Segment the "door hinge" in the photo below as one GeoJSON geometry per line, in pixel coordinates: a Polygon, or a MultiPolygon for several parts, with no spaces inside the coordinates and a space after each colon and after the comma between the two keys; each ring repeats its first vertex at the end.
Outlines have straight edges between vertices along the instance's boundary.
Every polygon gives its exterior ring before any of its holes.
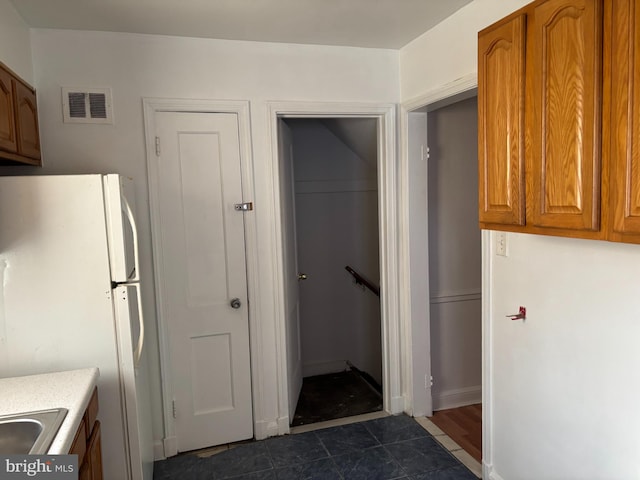
{"type": "Polygon", "coordinates": [[[177,414],[176,403],[175,399],[173,400],[172,401],[172,414],[174,419],[176,419],[177,418],[177,414]]]}
{"type": "Polygon", "coordinates": [[[155,150],[156,156],[160,157],[160,139],[157,135],[155,138],[155,150]]]}
{"type": "Polygon", "coordinates": [[[425,390],[429,390],[433,385],[434,381],[433,380],[433,376],[427,375],[425,375],[425,390]]]}
{"type": "Polygon", "coordinates": [[[422,145],[421,146],[421,160],[423,161],[425,161],[429,160],[430,156],[430,150],[428,146],[422,145]]]}
{"type": "Polygon", "coordinates": [[[252,201],[247,203],[243,203],[235,204],[233,208],[237,211],[252,211],[253,209],[253,205],[252,201]]]}

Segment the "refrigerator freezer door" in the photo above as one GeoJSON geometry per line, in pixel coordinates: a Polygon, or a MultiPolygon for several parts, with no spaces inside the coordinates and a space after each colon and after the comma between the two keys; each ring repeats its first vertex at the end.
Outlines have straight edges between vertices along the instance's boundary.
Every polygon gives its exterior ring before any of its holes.
{"type": "Polygon", "coordinates": [[[0,264],[4,266],[0,331],[4,339],[0,344],[0,376],[13,376],[90,367],[98,367],[100,371],[98,386],[100,408],[98,417],[102,425],[102,445],[105,479],[128,480],[125,446],[127,436],[121,391],[120,363],[114,317],[114,293],[111,288],[110,268],[106,226],[103,176],[99,175],[0,177],[0,264]]]}
{"type": "Polygon", "coordinates": [[[122,392],[122,401],[125,412],[125,428],[128,432],[128,440],[127,445],[131,480],[151,480],[153,476],[153,442],[151,429],[150,406],[150,396],[148,384],[148,368],[146,351],[142,351],[136,367],[136,352],[142,332],[140,328],[141,311],[139,305],[138,284],[131,284],[118,286],[114,291],[114,299],[116,310],[116,320],[120,366],[120,373],[122,392]]]}
{"type": "Polygon", "coordinates": [[[104,176],[104,186],[105,206],[107,218],[107,227],[109,238],[109,252],[112,281],[119,283],[139,281],[139,275],[137,230],[133,214],[133,187],[131,179],[118,175],[113,174],[104,176]]]}

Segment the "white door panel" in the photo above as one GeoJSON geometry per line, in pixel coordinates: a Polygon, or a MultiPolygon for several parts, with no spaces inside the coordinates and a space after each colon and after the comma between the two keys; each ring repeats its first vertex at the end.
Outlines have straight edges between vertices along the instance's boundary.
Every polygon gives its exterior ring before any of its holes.
{"type": "Polygon", "coordinates": [[[107,228],[109,236],[109,256],[112,280],[119,283],[139,281],[138,253],[137,248],[138,244],[136,227],[134,217],[134,201],[133,182],[129,178],[114,174],[110,174],[103,177],[107,215],[107,228]]]}
{"type": "Polygon", "coordinates": [[[162,282],[162,309],[169,332],[172,382],[176,405],[175,427],[179,452],[253,437],[246,274],[243,213],[234,210],[234,204],[242,202],[242,191],[237,120],[236,114],[184,113],[158,113],[156,117],[157,133],[161,143],[158,171],[163,275],[162,282]],[[229,304],[234,297],[240,300],[240,308],[234,309],[229,304]]]}
{"type": "Polygon", "coordinates": [[[286,319],[288,382],[289,412],[289,421],[293,421],[296,407],[302,386],[302,361],[300,339],[299,312],[299,297],[298,274],[297,249],[295,215],[294,179],[292,145],[292,134],[286,123],[281,118],[278,122],[279,158],[280,193],[282,200],[283,250],[284,268],[285,308],[286,319]]]}
{"type": "MultiPolygon", "coordinates": [[[[127,457],[129,461],[128,468],[131,480],[152,480],[153,445],[150,418],[146,414],[150,403],[148,386],[138,381],[139,368],[135,366],[137,360],[137,346],[141,333],[139,320],[141,312],[139,307],[138,298],[139,284],[118,286],[113,292],[116,315],[116,327],[121,388],[121,400],[126,417],[127,441],[124,445],[127,450],[127,457]]],[[[145,362],[143,369],[148,368],[145,362]]]]}

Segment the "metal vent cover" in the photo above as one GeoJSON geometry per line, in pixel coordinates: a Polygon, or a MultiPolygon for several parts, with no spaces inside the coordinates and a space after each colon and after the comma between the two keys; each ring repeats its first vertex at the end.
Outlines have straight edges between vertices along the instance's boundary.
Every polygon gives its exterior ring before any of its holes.
{"type": "Polygon", "coordinates": [[[113,124],[112,99],[110,88],[90,88],[62,87],[63,119],[65,123],[80,123],[113,124]]]}

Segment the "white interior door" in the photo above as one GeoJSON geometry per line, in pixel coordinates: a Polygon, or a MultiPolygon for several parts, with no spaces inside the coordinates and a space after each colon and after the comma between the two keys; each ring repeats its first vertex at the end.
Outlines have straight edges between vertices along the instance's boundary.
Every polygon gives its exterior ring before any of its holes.
{"type": "Polygon", "coordinates": [[[426,109],[409,112],[407,119],[408,141],[408,226],[410,257],[410,309],[411,315],[412,379],[413,416],[432,416],[431,355],[431,344],[430,293],[429,276],[424,273],[429,271],[428,201],[428,162],[429,158],[428,141],[428,115],[426,109]]]}
{"type": "Polygon", "coordinates": [[[160,226],[161,259],[160,300],[169,340],[170,374],[174,395],[175,433],[179,452],[251,438],[253,431],[244,229],[243,213],[234,210],[234,204],[243,202],[237,115],[231,114],[158,112],[155,119],[160,148],[158,171],[158,183],[160,226]]]}
{"type": "Polygon", "coordinates": [[[302,386],[302,361],[300,339],[298,272],[295,215],[294,178],[293,169],[292,136],[290,129],[283,120],[279,119],[278,124],[280,192],[282,201],[282,211],[284,271],[285,306],[287,345],[287,360],[289,415],[290,422],[292,421],[302,386]]]}

